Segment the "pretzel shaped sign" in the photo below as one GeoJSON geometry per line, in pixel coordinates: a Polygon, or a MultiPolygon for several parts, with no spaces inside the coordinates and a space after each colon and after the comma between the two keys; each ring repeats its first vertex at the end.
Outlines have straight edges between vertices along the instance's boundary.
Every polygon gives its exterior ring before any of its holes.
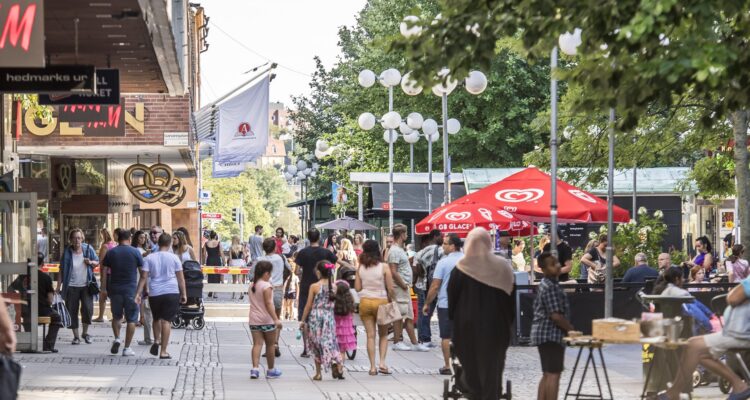
{"type": "Polygon", "coordinates": [[[130,166],[125,172],[124,178],[126,186],[131,193],[139,200],[146,203],[153,203],[160,202],[171,207],[175,206],[183,200],[186,194],[186,190],[180,179],[174,176],[174,172],[171,167],[165,164],[159,163],[149,166],[138,163],[130,166]],[[142,174],[142,184],[135,184],[134,173],[142,174]]]}

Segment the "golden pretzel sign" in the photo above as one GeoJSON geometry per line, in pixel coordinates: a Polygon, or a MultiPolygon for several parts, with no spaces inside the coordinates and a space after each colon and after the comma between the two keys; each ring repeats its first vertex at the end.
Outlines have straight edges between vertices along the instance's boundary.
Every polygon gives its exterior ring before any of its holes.
{"type": "Polygon", "coordinates": [[[183,200],[186,194],[186,190],[180,179],[174,176],[174,172],[170,166],[160,163],[154,164],[150,166],[138,163],[130,166],[125,172],[124,177],[126,186],[133,195],[139,200],[146,203],[151,203],[160,202],[171,207],[175,206],[183,200]],[[137,172],[143,174],[142,183],[138,185],[134,184],[133,174],[137,172]]]}

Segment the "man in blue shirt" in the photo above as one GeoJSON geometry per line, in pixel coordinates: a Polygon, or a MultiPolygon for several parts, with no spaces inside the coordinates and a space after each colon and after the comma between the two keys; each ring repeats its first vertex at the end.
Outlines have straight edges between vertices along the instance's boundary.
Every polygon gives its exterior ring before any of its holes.
{"type": "Polygon", "coordinates": [[[656,279],[659,275],[658,271],[650,267],[647,263],[647,256],[643,253],[637,253],[635,256],[635,266],[631,267],[625,274],[622,280],[623,283],[642,283],[651,278],[656,279]]]}
{"type": "Polygon", "coordinates": [[[442,351],[444,359],[444,365],[439,371],[441,375],[451,375],[450,360],[450,345],[453,327],[448,312],[448,299],[447,290],[451,273],[456,266],[457,262],[464,256],[461,251],[462,245],[462,241],[456,234],[450,233],[443,236],[442,248],[445,256],[437,262],[432,281],[422,311],[423,315],[428,315],[430,311],[430,305],[437,296],[437,303],[438,317],[442,351]]]}
{"type": "Polygon", "coordinates": [[[690,338],[680,363],[678,373],[672,387],[658,396],[658,400],[680,398],[679,389],[690,384],[690,380],[694,371],[699,363],[713,373],[726,379],[733,389],[727,400],[742,400],[750,398],[750,386],[723,362],[718,359],[730,349],[750,349],[750,311],[747,302],[750,297],[750,278],[745,278],[729,292],[726,299],[728,305],[732,307],[731,312],[725,312],[724,329],[720,332],[690,338]]]}
{"type": "Polygon", "coordinates": [[[106,276],[107,270],[111,270],[109,282],[102,280],[101,295],[109,296],[112,314],[112,326],[115,339],[110,350],[112,354],[117,354],[121,344],[120,338],[121,322],[124,314],[127,323],[125,345],[122,352],[122,356],[135,356],[134,352],[129,348],[135,331],[135,326],[139,316],[139,308],[135,301],[135,297],[139,274],[144,261],[140,253],[136,248],[131,246],[131,232],[123,229],[118,236],[119,245],[109,250],[102,261],[102,276],[106,276]]]}

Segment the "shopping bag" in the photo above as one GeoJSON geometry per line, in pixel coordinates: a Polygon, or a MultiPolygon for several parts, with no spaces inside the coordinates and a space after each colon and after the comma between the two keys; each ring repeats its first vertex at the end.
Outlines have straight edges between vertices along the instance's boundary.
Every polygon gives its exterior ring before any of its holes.
{"type": "Polygon", "coordinates": [[[394,302],[390,302],[379,306],[377,314],[377,321],[378,325],[387,325],[402,319],[402,317],[398,307],[398,303],[394,302]]]}
{"type": "Polygon", "coordinates": [[[20,381],[21,371],[22,367],[8,355],[0,355],[0,399],[7,400],[15,400],[17,397],[20,381]]]}
{"type": "Polygon", "coordinates": [[[53,296],[52,308],[60,315],[61,321],[63,328],[69,328],[72,323],[71,318],[66,305],[64,301],[59,293],[55,293],[53,296]]]}

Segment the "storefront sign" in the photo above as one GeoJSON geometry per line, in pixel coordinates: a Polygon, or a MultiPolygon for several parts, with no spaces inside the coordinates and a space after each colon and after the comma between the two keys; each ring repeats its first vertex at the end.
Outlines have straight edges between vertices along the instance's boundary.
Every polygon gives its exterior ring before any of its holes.
{"type": "Polygon", "coordinates": [[[166,147],[189,147],[188,132],[164,132],[163,137],[163,145],[166,147]]]}
{"type": "Polygon", "coordinates": [[[87,92],[92,93],[96,92],[95,66],[77,65],[68,66],[49,66],[45,68],[0,68],[0,92],[15,93],[76,93],[87,92]]]}
{"type": "Polygon", "coordinates": [[[146,203],[153,203],[160,202],[168,206],[173,207],[177,205],[183,200],[186,195],[186,189],[179,178],[175,176],[174,172],[170,166],[165,164],[159,163],[149,166],[138,163],[128,167],[124,174],[124,178],[126,186],[133,196],[139,200],[146,203]],[[138,180],[141,184],[137,184],[138,180]]]}
{"type": "Polygon", "coordinates": [[[222,220],[222,216],[223,217],[221,213],[202,213],[201,215],[202,219],[215,220],[222,220]]]}
{"type": "Polygon", "coordinates": [[[119,69],[96,69],[96,92],[89,94],[85,93],[69,95],[63,94],[39,95],[39,104],[46,105],[68,105],[99,104],[97,105],[107,104],[116,105],[120,103],[120,92],[119,69]]]}
{"type": "Polygon", "coordinates": [[[0,67],[45,67],[44,41],[44,13],[43,0],[16,0],[10,1],[0,0],[0,67]]]}
{"type": "Polygon", "coordinates": [[[34,108],[29,108],[24,115],[24,127],[32,134],[38,136],[48,136],[57,130],[59,125],[59,136],[104,136],[109,137],[125,135],[125,124],[129,125],[139,133],[144,134],[144,124],[145,112],[144,103],[135,103],[134,115],[124,109],[124,101],[117,105],[66,105],[53,107],[53,116],[49,122],[37,120],[34,108]]]}
{"type": "Polygon", "coordinates": [[[201,190],[199,196],[199,200],[201,204],[205,204],[210,203],[212,197],[212,193],[210,191],[206,190],[201,190]]]}

